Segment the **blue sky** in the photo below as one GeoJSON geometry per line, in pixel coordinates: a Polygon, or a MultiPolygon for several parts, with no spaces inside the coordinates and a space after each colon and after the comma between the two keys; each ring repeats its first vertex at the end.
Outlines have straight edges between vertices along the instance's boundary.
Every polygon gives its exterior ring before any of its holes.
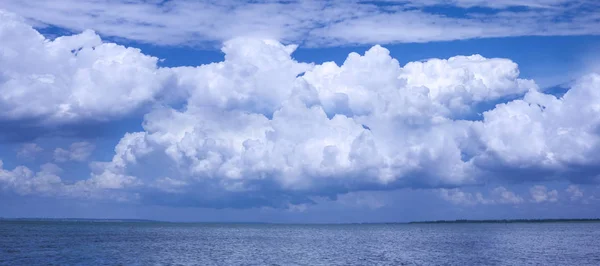
{"type": "Polygon", "coordinates": [[[276,1],[58,1],[5,1],[0,4],[0,201],[0,217],[47,217],[136,218],[181,221],[328,222],[383,222],[446,219],[549,218],[596,217],[600,207],[600,134],[600,20],[597,3],[590,1],[538,0],[516,1],[459,0],[346,2],[307,1],[283,3],[276,1]]]}

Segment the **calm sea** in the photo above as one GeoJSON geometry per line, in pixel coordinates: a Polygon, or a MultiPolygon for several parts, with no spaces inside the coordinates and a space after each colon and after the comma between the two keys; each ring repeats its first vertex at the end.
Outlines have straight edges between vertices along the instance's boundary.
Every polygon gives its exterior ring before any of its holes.
{"type": "Polygon", "coordinates": [[[28,222],[0,222],[0,265],[7,265],[600,265],[600,223],[479,224],[316,225],[191,224],[161,223],[28,222]]]}

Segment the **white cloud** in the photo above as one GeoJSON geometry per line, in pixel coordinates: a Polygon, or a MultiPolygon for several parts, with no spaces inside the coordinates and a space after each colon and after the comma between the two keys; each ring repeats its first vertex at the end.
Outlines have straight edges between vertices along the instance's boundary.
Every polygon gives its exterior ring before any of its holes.
{"type": "Polygon", "coordinates": [[[441,103],[454,112],[469,111],[475,103],[496,100],[503,97],[520,95],[531,89],[536,89],[537,85],[531,80],[519,79],[519,72],[517,64],[508,59],[495,58],[489,59],[476,54],[472,56],[456,56],[447,60],[437,59],[432,59],[422,62],[411,62],[406,65],[400,77],[406,80],[409,86],[420,86],[428,88],[430,96],[436,101],[441,103]],[[487,73],[494,73],[493,76],[487,73]]]}
{"type": "MultiPolygon", "coordinates": [[[[126,166],[128,164],[133,164],[137,163],[137,157],[146,155],[152,151],[145,141],[146,135],[143,133],[127,133],[120,141],[115,148],[115,154],[111,162],[98,162],[92,163],[93,170],[92,177],[85,181],[88,185],[101,189],[119,189],[131,186],[136,186],[140,184],[140,181],[136,177],[125,174],[126,166]]],[[[170,185],[164,189],[170,189],[170,185]]],[[[155,165],[155,167],[162,167],[159,165],[155,165]]],[[[150,171],[155,171],[155,169],[150,169],[150,171]]],[[[159,179],[164,179],[164,176],[159,179]]],[[[171,180],[171,182],[178,180],[171,180]]]]}
{"type": "Polygon", "coordinates": [[[105,1],[83,0],[28,1],[7,0],[0,2],[0,7],[24,16],[40,25],[50,24],[78,31],[93,29],[105,35],[158,44],[199,44],[224,41],[236,37],[268,38],[288,42],[316,45],[355,44],[373,44],[380,43],[443,41],[473,38],[542,35],[587,35],[600,33],[596,12],[598,5],[592,1],[540,0],[518,1],[507,0],[501,1],[468,0],[450,1],[443,0],[425,1],[378,1],[389,3],[380,5],[367,1],[332,1],[320,0],[298,1],[203,1],[181,0],[163,2],[151,1],[105,1]],[[428,12],[424,7],[436,5],[466,8],[476,6],[492,8],[494,12],[483,13],[465,9],[463,16],[447,16],[428,12]],[[512,6],[527,7],[521,10],[505,9],[512,6]]]}
{"type": "Polygon", "coordinates": [[[492,196],[494,197],[493,201],[497,203],[506,204],[519,204],[524,202],[523,198],[515,194],[514,192],[510,191],[503,187],[498,187],[493,190],[492,191],[492,196]]]}
{"type": "Polygon", "coordinates": [[[139,199],[139,195],[134,192],[112,190],[96,185],[93,179],[89,179],[75,182],[64,182],[59,175],[63,173],[63,170],[55,164],[48,163],[40,166],[38,172],[24,166],[17,166],[12,170],[4,169],[2,161],[0,159],[0,191],[5,191],[14,193],[24,196],[35,196],[58,197],[85,199],[106,199],[118,201],[133,201],[139,199]]]}
{"type": "Polygon", "coordinates": [[[504,187],[496,187],[489,192],[487,196],[485,196],[480,192],[473,193],[467,192],[457,188],[451,189],[438,189],[437,191],[439,196],[443,199],[452,203],[456,205],[465,205],[470,206],[482,204],[486,205],[497,204],[510,204],[512,205],[524,203],[524,199],[520,196],[509,190],[504,187]]]}
{"type": "Polygon", "coordinates": [[[162,83],[168,75],[156,67],[157,58],[144,55],[138,49],[125,47],[111,43],[102,43],[99,36],[88,30],[76,35],[59,37],[52,41],[45,38],[15,15],[0,10],[0,47],[3,51],[0,56],[0,120],[38,119],[47,124],[54,123],[62,123],[80,120],[102,120],[121,117],[135,110],[145,103],[153,101],[154,97],[162,88],[162,83]]]}
{"type": "Polygon", "coordinates": [[[76,142],[71,144],[68,150],[62,149],[63,148],[58,148],[54,150],[54,160],[58,162],[77,161],[82,162],[87,160],[95,149],[95,145],[91,143],[87,142],[76,142]]]}
{"type": "Polygon", "coordinates": [[[26,144],[22,144],[18,151],[16,155],[18,158],[33,159],[41,152],[43,151],[43,148],[42,148],[35,143],[24,143],[26,144]]]}
{"type": "Polygon", "coordinates": [[[548,191],[548,190],[545,186],[541,185],[537,185],[530,188],[530,192],[531,198],[532,201],[537,203],[548,202],[554,202],[558,201],[558,191],[556,190],[552,190],[548,191]]]}
{"type": "MultiPolygon", "coordinates": [[[[89,196],[100,191],[121,191],[134,198],[148,191],[155,193],[151,200],[160,201],[160,193],[181,196],[186,205],[232,204],[234,200],[244,201],[243,206],[282,206],[309,204],[312,196],[333,196],[354,191],[392,189],[403,187],[433,188],[472,185],[507,179],[540,180],[565,180],[564,176],[576,176],[572,183],[598,181],[600,109],[600,74],[591,74],[582,78],[561,98],[539,92],[534,81],[519,78],[518,65],[508,59],[486,58],[476,55],[412,62],[402,66],[382,46],[374,46],[363,55],[351,53],[341,66],[331,62],[320,64],[297,62],[291,56],[296,46],[263,39],[237,38],[224,43],[225,61],[194,67],[156,68],[156,58],[145,56],[138,50],[100,42],[99,37],[90,32],[49,41],[11,15],[2,12],[1,36],[11,36],[2,55],[11,64],[2,65],[0,117],[11,119],[28,119],[39,116],[55,121],[95,120],[125,115],[147,102],[156,101],[168,76],[169,91],[185,99],[185,106],[175,108],[164,102],[144,116],[143,131],[126,134],[115,148],[115,154],[111,162],[93,162],[90,179],[58,186],[61,194],[89,196]],[[461,119],[480,111],[474,106],[524,94],[523,98],[498,105],[485,113],[481,121],[461,119]],[[86,73],[84,82],[73,78],[86,73]],[[70,50],[84,47],[73,55],[70,50]]],[[[524,201],[521,197],[501,187],[491,191],[487,198],[458,190],[444,192],[450,201],[463,202],[516,204],[524,201]]],[[[85,160],[93,149],[89,144],[81,143],[55,152],[56,161],[85,160]]],[[[534,187],[531,193],[535,202],[555,201],[557,192],[534,187]]],[[[23,167],[10,171],[4,170],[5,183],[19,175],[32,179],[38,174],[23,167]]]]}
{"type": "Polygon", "coordinates": [[[576,201],[583,198],[584,194],[582,190],[576,185],[569,185],[567,189],[565,190],[570,196],[571,201],[576,201]]]}
{"type": "Polygon", "coordinates": [[[53,194],[62,184],[61,178],[57,175],[62,171],[59,167],[53,164],[48,164],[42,165],[40,171],[36,172],[31,171],[29,168],[23,166],[19,166],[12,170],[11,171],[3,169],[3,163],[0,159],[0,188],[8,189],[22,195],[33,194],[53,194]]]}
{"type": "Polygon", "coordinates": [[[439,189],[438,192],[441,198],[452,203],[456,205],[468,205],[487,204],[491,203],[489,200],[484,198],[482,194],[478,192],[474,194],[472,193],[465,192],[459,189],[439,189]]]}
{"type": "MultiPolygon", "coordinates": [[[[501,8],[515,6],[529,7],[540,8],[557,8],[563,5],[574,1],[568,0],[423,0],[419,1],[407,1],[414,5],[453,5],[461,7],[476,7],[474,6],[484,7],[501,8]]],[[[405,0],[384,0],[384,2],[401,2],[405,0]]]]}
{"type": "MultiPolygon", "coordinates": [[[[430,187],[478,184],[489,178],[504,179],[524,173],[533,175],[529,179],[562,179],[558,173],[582,171],[596,164],[598,149],[593,128],[600,123],[595,105],[599,80],[597,75],[585,76],[561,99],[541,93],[533,81],[519,79],[517,64],[505,59],[487,59],[480,56],[454,57],[447,60],[434,59],[401,67],[383,47],[375,46],[362,56],[352,52],[341,67],[331,62],[315,65],[296,62],[289,56],[294,48],[271,41],[237,39],[225,44],[226,61],[192,68],[176,68],[177,86],[189,95],[185,109],[159,108],[145,116],[144,131],[124,138],[112,162],[99,163],[93,178],[100,184],[105,179],[116,188],[154,184],[167,177],[188,185],[177,189],[181,194],[197,186],[212,187],[212,193],[281,193],[304,197],[344,193],[368,188],[385,189],[416,186],[430,187]],[[502,104],[485,113],[482,121],[459,120],[455,117],[475,112],[473,105],[527,92],[524,99],[502,104]],[[152,172],[141,169],[146,166],[159,167],[164,170],[152,172]]],[[[517,204],[524,200],[518,196],[499,187],[488,202],[517,204]]],[[[549,191],[546,201],[556,198],[549,191]]],[[[579,175],[588,181],[591,176],[579,175]]]]}
{"type": "Polygon", "coordinates": [[[294,61],[290,55],[294,48],[270,41],[237,39],[225,44],[225,61],[193,68],[177,68],[178,85],[190,94],[185,110],[179,111],[169,108],[158,109],[145,116],[145,131],[126,137],[119,146],[127,146],[126,153],[136,153],[141,146],[141,160],[123,160],[124,154],[118,151],[112,162],[104,164],[93,177],[99,179],[137,176],[142,183],[153,183],[155,179],[175,176],[186,183],[210,182],[228,192],[267,189],[290,191],[312,191],[316,193],[334,193],[340,189],[359,190],[361,186],[405,186],[415,183],[431,186],[474,183],[477,170],[461,157],[462,149],[469,147],[469,121],[455,121],[448,118],[458,113],[471,113],[470,105],[537,88],[532,81],[518,79],[517,65],[509,60],[484,58],[480,56],[463,57],[407,64],[403,69],[387,50],[378,46],[372,48],[363,56],[352,53],[341,67],[331,63],[314,66],[294,61]],[[133,169],[147,156],[176,173],[146,173],[138,176],[133,169]],[[135,145],[128,146],[130,137],[136,135],[135,145]],[[405,136],[397,139],[397,133],[405,136]]]}
{"type": "Polygon", "coordinates": [[[599,174],[592,167],[600,162],[600,138],[596,129],[600,126],[600,109],[597,104],[600,100],[600,74],[591,74],[580,79],[575,84],[564,96],[560,98],[533,90],[527,93],[522,100],[517,100],[498,105],[494,109],[484,113],[484,121],[474,122],[474,129],[485,148],[473,161],[481,167],[500,174],[517,171],[529,171],[540,176],[549,177],[572,173],[574,182],[578,178],[590,180],[599,174]]]}

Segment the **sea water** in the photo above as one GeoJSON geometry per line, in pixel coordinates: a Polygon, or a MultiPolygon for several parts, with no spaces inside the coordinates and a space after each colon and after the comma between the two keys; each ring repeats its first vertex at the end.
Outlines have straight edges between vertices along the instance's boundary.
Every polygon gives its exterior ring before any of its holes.
{"type": "Polygon", "coordinates": [[[308,225],[231,224],[149,223],[85,222],[43,222],[1,221],[0,226],[0,265],[7,265],[600,265],[600,223],[523,223],[501,224],[390,224],[308,225]]]}

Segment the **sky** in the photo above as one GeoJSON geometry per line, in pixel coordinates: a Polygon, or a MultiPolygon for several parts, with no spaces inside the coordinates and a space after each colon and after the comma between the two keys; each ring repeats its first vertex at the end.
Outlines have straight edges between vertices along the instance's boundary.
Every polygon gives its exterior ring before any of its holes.
{"type": "Polygon", "coordinates": [[[600,211],[600,4],[596,1],[537,0],[313,1],[70,0],[40,1],[0,1],[0,217],[95,218],[120,218],[210,222],[329,223],[386,222],[451,219],[597,218],[600,211]]]}

